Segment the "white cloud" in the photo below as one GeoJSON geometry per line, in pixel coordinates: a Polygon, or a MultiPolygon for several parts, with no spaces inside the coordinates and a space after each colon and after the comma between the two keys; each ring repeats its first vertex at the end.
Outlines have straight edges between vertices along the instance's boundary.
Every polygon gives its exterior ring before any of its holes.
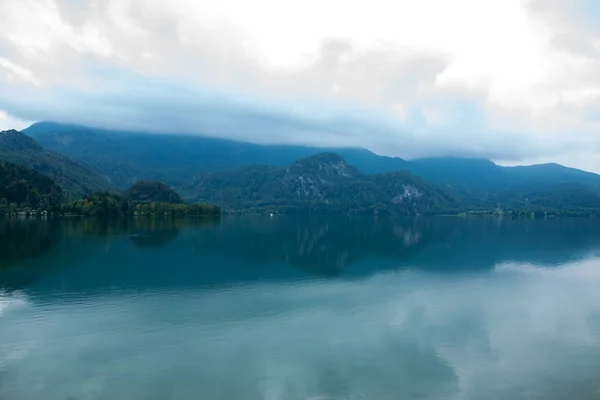
{"type": "Polygon", "coordinates": [[[0,80],[0,107],[23,119],[58,119],[102,125],[128,117],[123,126],[152,126],[159,130],[200,131],[254,141],[322,142],[363,146],[405,157],[441,154],[478,155],[515,162],[533,158],[544,160],[559,158],[576,167],[580,159],[592,157],[599,139],[600,85],[600,32],[582,11],[586,1],[534,0],[483,1],[479,0],[373,0],[369,2],[323,1],[224,0],[219,2],[150,0],[91,0],[76,2],[61,0],[22,0],[0,4],[0,71],[6,79],[0,80]],[[221,106],[234,108],[234,113],[206,108],[212,97],[229,99],[221,106]],[[264,123],[248,128],[239,116],[244,108],[246,117],[261,118],[264,123]],[[328,118],[318,118],[293,111],[297,109],[316,109],[328,118]],[[23,88],[34,83],[41,87],[24,89],[32,97],[29,111],[23,88]],[[266,129],[270,109],[279,122],[266,129]],[[157,108],[160,120],[135,120],[152,117],[157,108]],[[179,111],[165,102],[165,98],[180,106],[179,111]],[[11,101],[19,92],[20,101],[11,101]],[[128,109],[119,110],[112,102],[128,109]]]}
{"type": "Polygon", "coordinates": [[[12,82],[20,80],[25,81],[34,85],[39,85],[38,81],[36,80],[31,71],[4,58],[0,57],[0,69],[4,72],[0,76],[7,82],[12,82]]]}
{"type": "Polygon", "coordinates": [[[16,129],[18,130],[23,129],[30,125],[31,125],[32,121],[26,121],[11,117],[6,111],[0,109],[0,131],[12,129],[16,129]]]}

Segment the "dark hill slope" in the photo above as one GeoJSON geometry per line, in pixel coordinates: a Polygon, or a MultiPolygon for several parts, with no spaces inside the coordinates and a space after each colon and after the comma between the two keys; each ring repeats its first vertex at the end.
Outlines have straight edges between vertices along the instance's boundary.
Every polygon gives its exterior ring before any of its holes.
{"type": "Polygon", "coordinates": [[[123,193],[123,196],[128,199],[137,202],[157,202],[181,204],[183,201],[179,194],[173,190],[173,189],[161,182],[155,181],[139,181],[123,193]]]}
{"type": "Polygon", "coordinates": [[[63,193],[61,189],[53,180],[46,176],[35,171],[4,161],[0,161],[0,207],[9,203],[16,203],[22,205],[34,207],[46,207],[59,205],[63,199],[63,193]]]}
{"type": "Polygon", "coordinates": [[[21,132],[14,130],[0,131],[0,160],[4,160],[41,173],[50,177],[61,187],[68,198],[76,198],[88,193],[99,191],[111,191],[116,190],[106,178],[99,175],[91,169],[76,162],[61,154],[46,150],[33,139],[21,132]]]}

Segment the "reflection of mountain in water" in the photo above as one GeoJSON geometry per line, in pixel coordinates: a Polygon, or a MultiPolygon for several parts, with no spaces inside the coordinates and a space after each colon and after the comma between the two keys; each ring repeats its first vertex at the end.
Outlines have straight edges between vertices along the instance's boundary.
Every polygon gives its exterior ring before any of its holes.
{"type": "Polygon", "coordinates": [[[325,218],[319,219],[284,217],[242,217],[219,220],[135,219],[123,220],[69,219],[54,221],[38,221],[9,228],[5,226],[0,242],[0,248],[12,251],[2,252],[1,263],[26,263],[21,266],[0,271],[0,287],[21,287],[33,286],[50,289],[59,285],[50,277],[55,276],[65,290],[116,288],[132,288],[216,286],[264,281],[337,278],[354,279],[370,276],[378,272],[406,269],[418,269],[436,273],[487,272],[499,263],[509,261],[554,266],[587,256],[600,247],[600,227],[591,219],[541,220],[495,220],[444,218],[394,220],[385,218],[325,218]],[[27,279],[18,278],[21,269],[27,272],[27,279]]]}
{"type": "Polygon", "coordinates": [[[343,275],[350,266],[365,258],[385,256],[391,255],[395,258],[404,258],[427,245],[429,240],[437,240],[434,235],[423,233],[434,228],[432,223],[413,220],[403,220],[395,221],[387,219],[358,218],[305,219],[283,218],[270,219],[249,217],[225,219],[219,230],[208,230],[193,232],[196,245],[207,250],[220,252],[232,257],[237,257],[252,265],[277,264],[285,264],[294,266],[307,273],[325,276],[343,275]]]}
{"type": "Polygon", "coordinates": [[[555,266],[586,256],[588,252],[600,246],[600,228],[594,220],[584,219],[549,220],[496,220],[444,218],[394,220],[371,218],[297,219],[234,218],[224,220],[219,230],[196,231],[194,235],[197,245],[207,250],[218,251],[252,264],[281,263],[292,265],[308,273],[327,276],[336,275],[352,276],[373,273],[376,268],[393,269],[401,267],[416,268],[439,272],[457,272],[463,270],[484,270],[492,268],[499,262],[514,261],[555,266]]]}

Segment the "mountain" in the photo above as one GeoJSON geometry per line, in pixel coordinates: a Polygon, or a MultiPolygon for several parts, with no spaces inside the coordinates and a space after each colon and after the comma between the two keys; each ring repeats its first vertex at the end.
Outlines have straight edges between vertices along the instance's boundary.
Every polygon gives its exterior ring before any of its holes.
{"type": "Polygon", "coordinates": [[[499,205],[505,208],[516,210],[525,210],[556,213],[573,212],[579,211],[588,214],[593,210],[596,215],[600,209],[600,190],[580,183],[563,183],[559,184],[551,184],[525,189],[504,192],[499,196],[499,205]]]}
{"type": "Polygon", "coordinates": [[[497,165],[490,160],[449,157],[426,158],[407,161],[400,158],[380,156],[365,149],[355,148],[329,149],[288,145],[262,145],[188,135],[139,133],[100,129],[46,122],[39,122],[24,130],[47,148],[65,155],[108,177],[119,188],[124,189],[140,180],[159,180],[177,188],[184,187],[199,173],[223,171],[237,169],[239,173],[249,174],[254,168],[281,167],[287,166],[302,158],[325,152],[338,154],[363,174],[378,174],[396,171],[407,171],[439,186],[452,193],[463,202],[477,208],[488,208],[503,203],[507,196],[513,196],[524,191],[543,188],[550,185],[579,184],[594,190],[600,188],[600,175],[554,164],[548,164],[518,167],[505,167],[497,165]],[[247,170],[243,167],[262,165],[247,170]]]}
{"type": "Polygon", "coordinates": [[[600,176],[596,174],[555,164],[548,164],[513,167],[504,167],[484,159],[466,159],[447,157],[419,159],[410,161],[408,170],[417,175],[433,183],[451,188],[457,196],[466,202],[483,206],[501,203],[506,196],[516,191],[520,192],[542,188],[549,185],[574,184],[580,184],[593,189],[600,189],[600,176]]]}
{"type": "Polygon", "coordinates": [[[271,213],[306,213],[383,214],[405,215],[430,214],[455,211],[458,205],[455,199],[447,193],[406,172],[366,175],[351,166],[339,155],[331,153],[322,153],[299,160],[288,167],[257,165],[233,170],[199,174],[191,185],[186,188],[184,192],[188,198],[201,202],[212,202],[220,204],[226,212],[237,211],[271,213]]]}
{"type": "Polygon", "coordinates": [[[146,203],[153,202],[160,202],[178,204],[184,203],[182,199],[173,189],[161,182],[155,181],[139,181],[123,193],[123,196],[127,199],[137,202],[142,202],[146,203]]]}
{"type": "Polygon", "coordinates": [[[76,162],[61,154],[46,150],[35,140],[23,133],[15,130],[0,131],[0,159],[34,170],[51,178],[62,188],[66,197],[71,198],[79,197],[87,193],[99,191],[115,191],[114,186],[105,178],[99,175],[91,169],[76,162]]]}
{"type": "Polygon", "coordinates": [[[365,149],[337,149],[339,153],[301,146],[269,146],[182,135],[160,135],[98,130],[67,125],[39,123],[26,130],[46,144],[82,160],[77,163],[66,156],[46,149],[33,138],[15,130],[0,132],[0,158],[47,175],[61,187],[67,199],[81,198],[85,194],[117,191],[111,184],[97,173],[107,174],[121,186],[137,182],[123,194],[137,203],[159,202],[178,203],[184,201],[168,185],[176,185],[186,199],[221,204],[226,211],[273,212],[428,214],[463,211],[515,210],[521,212],[600,214],[600,175],[554,164],[546,164],[523,167],[502,167],[489,160],[442,157],[411,160],[379,156],[365,149]],[[139,176],[161,176],[168,186],[153,179],[137,180],[139,176]]]}
{"type": "Polygon", "coordinates": [[[0,161],[0,215],[2,215],[2,207],[12,203],[32,207],[40,207],[45,208],[59,205],[63,199],[63,193],[60,187],[50,178],[35,171],[4,161],[0,161]]]}
{"type": "Polygon", "coordinates": [[[108,130],[45,122],[39,122],[24,130],[26,134],[34,138],[46,148],[63,154],[88,166],[97,172],[108,177],[118,188],[125,189],[140,180],[159,180],[175,187],[187,185],[197,173],[220,171],[260,164],[279,166],[287,166],[299,159],[322,152],[332,152],[342,155],[346,160],[364,173],[377,173],[401,170],[407,162],[399,158],[381,157],[365,149],[351,148],[326,149],[302,146],[280,145],[260,145],[206,137],[172,134],[154,134],[108,130]]]}

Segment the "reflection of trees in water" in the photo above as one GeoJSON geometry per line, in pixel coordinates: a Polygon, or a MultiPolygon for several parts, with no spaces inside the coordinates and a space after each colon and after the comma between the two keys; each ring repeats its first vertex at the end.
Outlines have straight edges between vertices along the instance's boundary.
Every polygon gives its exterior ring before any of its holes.
{"type": "Polygon", "coordinates": [[[101,218],[85,217],[83,218],[68,218],[63,220],[64,229],[70,233],[79,233],[87,235],[100,236],[109,236],[133,234],[139,231],[145,231],[154,232],[164,227],[172,228],[182,224],[177,221],[151,218],[101,218]]]}
{"type": "Polygon", "coordinates": [[[56,266],[52,265],[40,265],[34,266],[30,261],[41,257],[57,247],[64,237],[59,220],[34,219],[26,218],[0,218],[0,290],[10,291],[22,288],[34,281],[43,267],[45,273],[56,266]]]}
{"type": "Polygon", "coordinates": [[[0,268],[7,267],[13,265],[19,264],[28,259],[36,258],[49,251],[60,243],[62,236],[62,232],[59,221],[53,220],[49,220],[22,218],[0,218],[0,268]]]}
{"type": "Polygon", "coordinates": [[[129,239],[134,246],[144,248],[165,246],[175,238],[185,226],[201,227],[212,226],[219,223],[219,219],[211,218],[180,219],[174,218],[132,218],[128,219],[76,218],[37,219],[33,218],[22,219],[7,218],[0,220],[0,289],[12,290],[25,288],[45,275],[73,266],[85,259],[94,256],[97,251],[107,247],[98,245],[98,240],[89,240],[90,237],[103,238],[109,243],[110,238],[121,236],[129,239]],[[27,261],[44,255],[60,245],[60,251],[54,255],[51,261],[36,263],[27,261]]]}
{"type": "Polygon", "coordinates": [[[136,246],[149,248],[152,247],[161,247],[177,237],[180,231],[186,227],[190,226],[195,227],[212,226],[219,223],[219,218],[165,218],[143,217],[136,217],[132,218],[77,218],[65,219],[63,222],[64,229],[70,234],[80,234],[104,237],[127,235],[132,243],[136,246]]]}
{"type": "Polygon", "coordinates": [[[129,239],[136,247],[145,248],[151,248],[160,247],[166,244],[178,236],[180,230],[174,227],[170,228],[167,228],[156,231],[152,230],[146,230],[134,233],[129,235],[129,239]]]}
{"type": "Polygon", "coordinates": [[[220,218],[192,218],[188,219],[156,218],[132,218],[132,224],[128,230],[129,240],[136,246],[142,248],[151,248],[163,246],[177,237],[183,228],[202,228],[216,225],[220,222],[220,218]]]}

